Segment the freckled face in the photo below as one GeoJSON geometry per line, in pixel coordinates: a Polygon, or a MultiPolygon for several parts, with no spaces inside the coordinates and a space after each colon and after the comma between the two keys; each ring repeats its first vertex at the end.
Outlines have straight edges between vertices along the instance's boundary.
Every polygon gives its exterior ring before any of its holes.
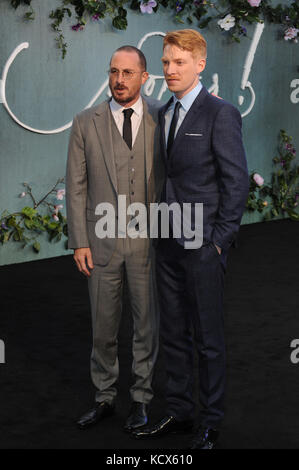
{"type": "Polygon", "coordinates": [[[192,90],[199,82],[199,75],[205,68],[206,64],[206,60],[198,55],[195,58],[190,51],[184,50],[174,45],[167,44],[164,49],[162,60],[164,74],[169,90],[174,93],[178,99],[180,99],[192,90]]]}

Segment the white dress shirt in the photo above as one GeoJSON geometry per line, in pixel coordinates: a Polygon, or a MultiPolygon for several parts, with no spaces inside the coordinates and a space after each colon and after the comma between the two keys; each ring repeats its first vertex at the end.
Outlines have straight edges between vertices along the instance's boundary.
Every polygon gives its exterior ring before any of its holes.
{"type": "MultiPolygon", "coordinates": [[[[142,97],[140,96],[137,102],[132,106],[128,109],[132,109],[134,111],[131,117],[132,133],[132,146],[134,145],[143,116],[143,106],[142,97]]],[[[126,108],[119,104],[113,98],[110,102],[110,108],[116,124],[121,136],[123,136],[123,132],[124,116],[123,112],[126,108]]]]}

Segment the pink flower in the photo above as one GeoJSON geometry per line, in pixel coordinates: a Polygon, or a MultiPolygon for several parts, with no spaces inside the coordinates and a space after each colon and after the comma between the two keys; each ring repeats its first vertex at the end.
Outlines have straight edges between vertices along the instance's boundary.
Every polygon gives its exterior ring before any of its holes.
{"type": "Polygon", "coordinates": [[[253,7],[259,7],[261,2],[261,0],[248,0],[248,3],[253,7]]]}
{"type": "Polygon", "coordinates": [[[56,199],[57,198],[59,200],[63,200],[63,199],[65,195],[65,189],[61,189],[57,191],[56,199]]]}
{"type": "Polygon", "coordinates": [[[264,182],[264,181],[263,177],[256,173],[253,176],[253,178],[256,183],[259,187],[263,186],[264,182]]]}
{"type": "Polygon", "coordinates": [[[153,13],[153,7],[154,9],[157,5],[157,2],[154,0],[149,0],[147,1],[142,1],[140,5],[140,9],[142,13],[146,13],[151,14],[153,13]]]}
{"type": "Polygon", "coordinates": [[[57,221],[59,221],[59,218],[58,217],[55,213],[52,215],[54,220],[57,221]]]}
{"type": "Polygon", "coordinates": [[[284,38],[286,41],[289,40],[295,39],[297,37],[299,30],[293,27],[289,27],[285,32],[285,34],[284,38]]]}

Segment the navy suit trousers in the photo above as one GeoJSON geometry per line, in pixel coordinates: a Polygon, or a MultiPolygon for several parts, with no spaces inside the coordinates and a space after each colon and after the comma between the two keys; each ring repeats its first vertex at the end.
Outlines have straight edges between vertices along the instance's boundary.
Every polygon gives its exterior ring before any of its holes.
{"type": "Polygon", "coordinates": [[[159,239],[157,246],[156,270],[161,319],[161,336],[163,347],[167,377],[166,393],[167,407],[167,414],[175,417],[180,421],[194,419],[195,411],[195,405],[193,397],[193,389],[195,374],[199,375],[199,398],[202,406],[201,411],[201,425],[216,428],[221,424],[224,412],[225,376],[225,347],[224,336],[223,303],[224,277],[226,269],[227,251],[222,251],[221,256],[213,243],[209,243],[196,250],[188,250],[178,244],[175,239],[159,239]],[[198,353],[198,371],[194,369],[194,351],[198,353]]]}

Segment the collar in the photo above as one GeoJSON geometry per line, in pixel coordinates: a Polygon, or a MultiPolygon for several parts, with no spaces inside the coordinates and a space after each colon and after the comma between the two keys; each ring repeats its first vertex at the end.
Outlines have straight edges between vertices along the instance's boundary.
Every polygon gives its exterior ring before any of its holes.
{"type": "MultiPolygon", "coordinates": [[[[113,113],[122,114],[122,113],[126,108],[115,101],[113,97],[111,98],[110,104],[111,110],[113,113]]],[[[143,104],[142,97],[140,96],[136,103],[132,106],[129,108],[131,109],[138,115],[136,116],[141,116],[143,111],[143,104]]]]}
{"type": "Polygon", "coordinates": [[[180,100],[177,99],[175,95],[173,95],[173,106],[175,106],[178,101],[179,101],[186,112],[188,112],[192,105],[195,100],[199,94],[203,87],[201,82],[199,82],[196,86],[195,88],[194,88],[180,100]]]}

